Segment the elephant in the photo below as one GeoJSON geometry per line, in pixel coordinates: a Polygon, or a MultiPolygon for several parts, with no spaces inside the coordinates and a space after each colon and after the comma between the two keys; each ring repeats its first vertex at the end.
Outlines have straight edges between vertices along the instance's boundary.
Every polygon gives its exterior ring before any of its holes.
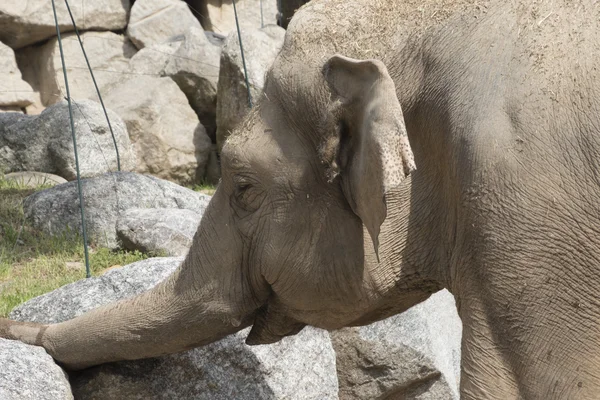
{"type": "Polygon", "coordinates": [[[404,311],[445,287],[454,295],[463,326],[460,392],[463,399],[593,399],[600,393],[600,203],[600,3],[589,0],[507,0],[453,1],[315,0],[303,6],[292,18],[281,50],[267,74],[261,97],[228,139],[221,153],[222,178],[197,230],[190,252],[174,274],[147,293],[97,309],[63,323],[47,325],[0,320],[0,336],[42,346],[64,368],[76,370],[107,362],[153,357],[201,346],[252,325],[246,341],[249,345],[273,343],[310,325],[331,330],[371,323],[404,311]]]}

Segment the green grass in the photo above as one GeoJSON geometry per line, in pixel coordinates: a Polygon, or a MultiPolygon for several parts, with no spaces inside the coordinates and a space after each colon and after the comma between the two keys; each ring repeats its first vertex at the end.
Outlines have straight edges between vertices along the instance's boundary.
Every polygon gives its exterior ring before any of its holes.
{"type": "MultiPolygon", "coordinates": [[[[22,201],[32,193],[43,188],[30,189],[6,180],[0,174],[0,316],[6,316],[15,306],[32,298],[85,277],[84,255],[82,242],[78,235],[51,236],[32,229],[24,220],[22,201]]],[[[150,257],[139,252],[114,251],[104,248],[90,248],[90,264],[93,276],[101,274],[110,267],[124,265],[150,257]]]]}
{"type": "Polygon", "coordinates": [[[191,189],[195,191],[203,193],[211,196],[215,193],[216,189],[216,185],[210,184],[211,183],[201,182],[203,183],[193,185],[189,187],[191,189]]]}

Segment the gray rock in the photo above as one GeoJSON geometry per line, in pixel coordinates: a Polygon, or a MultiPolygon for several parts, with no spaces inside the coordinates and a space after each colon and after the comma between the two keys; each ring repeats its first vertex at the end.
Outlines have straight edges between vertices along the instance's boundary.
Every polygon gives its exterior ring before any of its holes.
{"type": "Polygon", "coordinates": [[[433,295],[426,301],[401,314],[367,326],[355,328],[346,328],[330,333],[337,356],[337,366],[340,389],[340,399],[376,399],[399,398],[442,400],[459,399],[461,321],[457,314],[453,296],[444,290],[433,295]]]}
{"type": "MultiPolygon", "coordinates": [[[[247,91],[237,32],[231,32],[227,38],[221,53],[220,68],[217,95],[217,130],[216,137],[219,151],[230,133],[243,118],[249,109],[247,91]]],[[[251,95],[254,100],[258,99],[263,87],[265,74],[275,58],[283,43],[285,33],[284,29],[274,25],[270,25],[261,29],[245,30],[241,32],[251,95]]]]}
{"type": "Polygon", "coordinates": [[[210,42],[215,45],[222,47],[225,41],[226,37],[225,35],[215,32],[209,31],[205,31],[205,34],[210,42]]]}
{"type": "Polygon", "coordinates": [[[32,346],[16,341],[0,339],[0,399],[5,400],[66,400],[73,399],[69,382],[67,376],[63,371],[46,352],[42,347],[32,346]]]}
{"type": "MultiPolygon", "coordinates": [[[[217,32],[224,35],[227,35],[236,30],[236,24],[232,0],[187,0],[201,23],[205,30],[217,32]]],[[[236,6],[240,25],[242,29],[255,29],[259,28],[263,25],[277,24],[277,6],[278,0],[236,0],[236,6]]],[[[290,0],[286,0],[281,3],[285,3],[290,0]]]]}
{"type": "Polygon", "coordinates": [[[20,172],[10,173],[3,176],[5,180],[14,182],[21,186],[33,188],[37,188],[41,186],[53,186],[67,182],[67,180],[59,176],[51,174],[39,172],[31,171],[27,171],[25,172],[20,172]]]}
{"type": "Polygon", "coordinates": [[[246,400],[264,399],[317,400],[337,399],[337,381],[335,373],[335,356],[326,332],[312,328],[307,328],[296,336],[285,338],[276,344],[261,346],[248,346],[243,343],[250,329],[245,329],[218,342],[186,352],[148,360],[119,363],[92,368],[73,381],[73,391],[78,399],[118,400],[122,399],[143,400],[149,399],[246,400]]]}
{"type": "Polygon", "coordinates": [[[140,50],[130,61],[131,72],[138,74],[146,74],[171,77],[177,84],[186,96],[191,107],[195,111],[210,137],[214,140],[216,128],[216,105],[217,83],[219,75],[220,46],[212,44],[205,32],[200,29],[192,27],[182,35],[169,42],[158,44],[153,44],[140,50]]]}
{"type": "MultiPolygon", "coordinates": [[[[0,1],[0,40],[13,48],[18,48],[56,36],[55,24],[51,0],[30,0],[24,1],[14,0],[0,1]]],[[[127,16],[130,6],[130,0],[97,0],[93,1],[73,1],[69,2],[76,23],[80,31],[89,30],[119,30],[124,29],[127,23],[127,16]]],[[[62,33],[74,30],[64,2],[56,1],[56,10],[60,28],[62,33]]]]}
{"type": "Polygon", "coordinates": [[[24,119],[31,118],[31,117],[21,112],[10,112],[0,113],[0,146],[3,145],[3,138],[8,127],[13,124],[24,119]]]}
{"type": "MultiPolygon", "coordinates": [[[[120,215],[126,210],[134,208],[175,208],[186,209],[202,214],[210,200],[210,196],[204,195],[170,182],[150,176],[126,172],[106,174],[95,178],[82,180],[88,235],[92,243],[112,248],[118,247],[116,223],[120,215]]],[[[76,181],[65,184],[32,194],[24,202],[25,216],[32,226],[51,234],[80,231],[80,213],[76,181]]]]}
{"type": "Polygon", "coordinates": [[[5,108],[10,107],[14,107],[18,109],[27,107],[35,102],[35,94],[31,86],[22,79],[22,75],[18,68],[14,52],[11,48],[0,42],[0,107],[5,108]]]}
{"type": "Polygon", "coordinates": [[[201,219],[202,215],[190,210],[180,209],[130,209],[123,212],[117,221],[117,235],[124,248],[132,250],[139,250],[146,253],[174,256],[182,256],[186,255],[192,243],[193,238],[201,219]]]}
{"type": "Polygon", "coordinates": [[[125,79],[134,77],[136,75],[154,75],[158,77],[166,77],[165,68],[170,59],[174,57],[177,50],[183,43],[183,35],[175,40],[163,43],[149,45],[138,51],[129,61],[129,68],[133,75],[130,77],[125,77],[125,79]]]}
{"type": "Polygon", "coordinates": [[[131,13],[127,30],[127,35],[136,46],[140,49],[152,44],[162,43],[175,36],[182,34],[190,27],[201,29],[200,23],[194,16],[184,1],[178,0],[137,0],[131,8],[131,13]]]}
{"type": "Polygon", "coordinates": [[[215,139],[216,126],[217,85],[219,76],[219,67],[221,48],[211,43],[202,29],[192,28],[185,32],[183,43],[175,52],[173,57],[169,59],[165,67],[165,74],[173,79],[185,94],[191,106],[197,114],[211,139],[215,139]]]}
{"type": "MultiPolygon", "coordinates": [[[[23,74],[23,78],[37,91],[41,94],[41,102],[46,106],[51,105],[63,100],[66,96],[66,92],[58,41],[55,37],[43,44],[29,47],[18,51],[18,62],[23,74]]],[[[129,60],[137,50],[126,36],[110,32],[85,32],[81,35],[94,75],[102,94],[104,94],[103,88],[120,80],[127,75],[129,67],[129,60]]],[[[62,39],[64,55],[66,61],[70,92],[71,97],[77,101],[89,98],[98,101],[97,94],[79,43],[75,34],[65,34],[62,39]]]]}
{"type": "MultiPolygon", "coordinates": [[[[7,171],[36,171],[56,174],[68,180],[76,179],[75,160],[67,101],[62,101],[34,117],[15,117],[9,115],[0,117],[0,121],[4,121],[4,127],[0,129],[0,164],[4,165],[7,171]]],[[[112,137],[109,130],[100,104],[89,100],[73,102],[73,112],[81,176],[90,177],[117,170],[116,154],[112,137]]],[[[121,169],[125,171],[133,169],[135,165],[135,155],[124,123],[117,114],[108,109],[121,160],[121,169]]]]}
{"type": "Polygon", "coordinates": [[[203,178],[210,150],[211,141],[183,92],[172,79],[149,76],[137,76],[109,89],[104,96],[105,101],[125,121],[137,158],[136,172],[149,173],[158,177],[181,183],[189,183],[199,181],[203,178]]]}
{"type": "MultiPolygon", "coordinates": [[[[297,336],[285,338],[277,344],[251,347],[243,344],[249,328],[213,344],[182,353],[152,359],[108,364],[93,368],[71,377],[75,397],[82,400],[89,399],[118,400],[123,399],[204,399],[208,400],[251,399],[337,399],[337,380],[335,374],[335,356],[326,332],[308,327],[297,336]]],[[[49,323],[67,320],[98,306],[143,292],[169,275],[181,263],[182,258],[156,258],[142,261],[108,272],[103,276],[79,281],[32,300],[16,308],[9,316],[14,319],[49,323]]]]}

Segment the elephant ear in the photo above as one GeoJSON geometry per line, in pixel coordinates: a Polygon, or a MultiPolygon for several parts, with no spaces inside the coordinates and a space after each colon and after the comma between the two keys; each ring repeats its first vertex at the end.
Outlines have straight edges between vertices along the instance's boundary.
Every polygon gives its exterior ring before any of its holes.
{"type": "Polygon", "coordinates": [[[334,115],[337,132],[335,158],[344,193],[355,214],[360,218],[370,234],[377,254],[379,242],[378,238],[381,226],[387,216],[386,193],[401,183],[416,167],[406,131],[401,107],[396,94],[395,86],[384,64],[377,60],[358,60],[336,55],[326,62],[322,71],[337,106],[334,115]]]}

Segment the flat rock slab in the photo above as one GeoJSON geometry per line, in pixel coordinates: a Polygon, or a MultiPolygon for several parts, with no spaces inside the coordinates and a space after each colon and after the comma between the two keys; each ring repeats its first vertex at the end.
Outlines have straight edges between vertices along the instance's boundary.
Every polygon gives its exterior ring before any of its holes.
{"type": "MultiPolygon", "coordinates": [[[[124,399],[185,399],[228,400],[283,399],[298,400],[311,399],[318,400],[337,399],[337,378],[335,372],[335,355],[327,332],[309,327],[296,336],[285,338],[277,344],[261,346],[247,346],[244,342],[248,332],[248,328],[218,342],[182,353],[152,359],[108,364],[92,368],[72,375],[71,380],[75,397],[82,400],[93,399],[111,400],[124,399]]],[[[176,269],[183,258],[152,258],[110,271],[103,276],[79,281],[29,301],[19,306],[10,314],[10,318],[25,321],[52,323],[70,319],[101,305],[141,293],[163,280],[176,269]]]]}
{"type": "Polygon", "coordinates": [[[193,238],[201,219],[202,215],[190,210],[182,209],[131,209],[124,212],[117,221],[117,234],[124,248],[132,250],[137,250],[147,253],[174,256],[182,256],[186,255],[192,243],[193,238]]]}
{"type": "Polygon", "coordinates": [[[11,173],[4,175],[4,180],[14,182],[20,186],[32,188],[37,188],[41,186],[55,186],[67,182],[67,180],[57,175],[40,172],[30,171],[26,171],[22,172],[17,172],[11,173]]]}
{"type": "Polygon", "coordinates": [[[69,400],[73,398],[67,375],[54,361],[43,348],[5,339],[0,339],[0,399],[5,400],[69,400]]]}
{"type": "MultiPolygon", "coordinates": [[[[6,0],[0,2],[0,40],[13,48],[18,48],[56,36],[56,32],[52,2],[47,0],[6,0]]],[[[130,0],[95,0],[93,1],[73,1],[69,2],[73,15],[79,30],[119,30],[124,29],[127,23],[127,17],[130,7],[130,0]]],[[[74,29],[64,2],[56,1],[56,11],[61,32],[73,31],[74,29]]]]}
{"type": "MultiPolygon", "coordinates": [[[[111,248],[119,248],[116,227],[118,218],[124,211],[134,208],[176,208],[190,210],[202,215],[211,197],[155,177],[127,172],[117,172],[82,180],[88,235],[92,243],[111,248]]],[[[62,234],[66,232],[80,232],[81,221],[77,185],[76,181],[35,193],[25,199],[24,206],[25,216],[33,227],[50,234],[62,234]]]]}
{"type": "Polygon", "coordinates": [[[140,49],[152,44],[162,43],[173,37],[184,33],[187,28],[192,27],[202,29],[199,21],[194,16],[185,2],[180,0],[137,0],[131,8],[131,13],[127,30],[127,34],[133,43],[140,49]]]}

